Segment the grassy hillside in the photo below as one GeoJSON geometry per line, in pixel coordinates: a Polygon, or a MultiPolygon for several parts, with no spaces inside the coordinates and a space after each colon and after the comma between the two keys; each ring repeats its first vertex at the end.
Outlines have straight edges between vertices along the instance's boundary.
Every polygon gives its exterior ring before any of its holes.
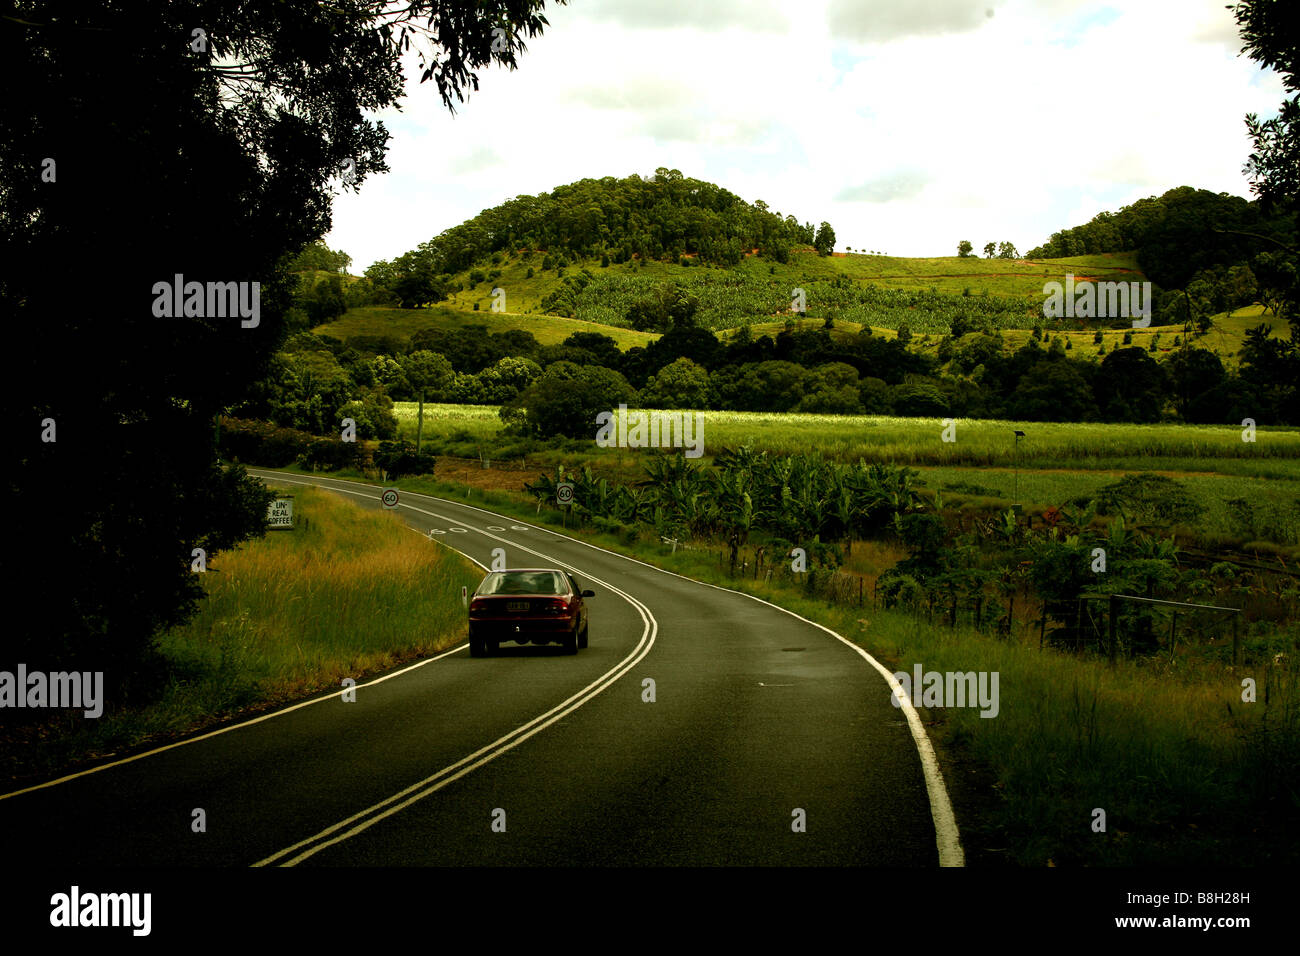
{"type": "MultiPolygon", "coordinates": [[[[700,289],[735,283],[731,293],[741,307],[753,304],[753,293],[743,296],[740,290],[754,283],[773,290],[771,315],[787,309],[791,289],[845,279],[852,284],[904,291],[932,291],[950,297],[1003,296],[1021,300],[1027,314],[1040,310],[1044,282],[1061,279],[1067,272],[1101,281],[1143,281],[1132,253],[1038,261],[949,257],[921,258],[888,257],[855,252],[822,257],[810,248],[794,249],[787,264],[778,263],[750,254],[732,269],[701,265],[691,256],[678,262],[638,261],[602,266],[600,259],[578,259],[561,269],[542,270],[543,255],[522,253],[504,258],[490,269],[501,274],[470,289],[469,269],[453,276],[453,283],[466,286],[447,303],[458,310],[490,309],[493,286],[506,289],[506,311],[526,314],[541,311],[544,299],[562,287],[565,276],[576,276],[586,270],[597,279],[627,279],[634,283],[677,282],[700,294],[706,318],[710,303],[700,289]]],[[[603,314],[603,324],[621,325],[621,310],[603,314]]],[[[749,311],[744,321],[754,321],[764,313],[749,311]]]]}
{"type": "Polygon", "coordinates": [[[486,305],[478,312],[458,307],[465,304],[461,301],[418,309],[406,309],[372,306],[352,309],[336,321],[317,326],[313,332],[343,340],[362,335],[383,335],[394,336],[408,341],[413,333],[426,329],[452,330],[472,325],[485,325],[492,334],[518,328],[529,331],[544,345],[558,344],[575,332],[596,332],[611,336],[623,350],[636,345],[643,346],[658,338],[658,334],[607,326],[563,317],[512,312],[492,313],[486,305]]]}
{"type": "MultiPolygon", "coordinates": [[[[572,261],[567,267],[541,271],[542,253],[520,253],[490,267],[500,275],[471,287],[468,270],[452,278],[466,287],[435,307],[412,309],[372,306],[351,309],[339,319],[316,327],[315,332],[344,340],[357,336],[389,335],[407,342],[415,331],[485,325],[491,333],[523,328],[544,344],[557,344],[576,331],[598,332],[612,337],[622,349],[648,344],[659,336],[621,326],[627,303],[652,282],[678,282],[700,296],[703,308],[744,317],[754,335],[777,335],[792,318],[798,327],[820,328],[824,319],[798,316],[789,311],[788,289],[809,288],[810,307],[828,287],[813,285],[841,280],[852,288],[871,287],[909,292],[937,292],[948,314],[989,295],[1022,302],[1021,315],[1000,329],[1009,351],[1022,346],[1036,321],[1069,344],[1071,358],[1098,356],[1122,346],[1126,328],[1102,328],[1102,343],[1094,342],[1095,330],[1059,330],[1041,316],[1042,284],[1069,274],[1101,281],[1145,281],[1131,252],[1047,260],[960,258],[898,258],[856,252],[823,257],[809,249],[795,251],[786,265],[749,255],[734,269],[651,261],[601,267],[599,259],[572,261]],[[576,318],[541,313],[543,301],[563,286],[565,278],[582,275],[584,270],[605,286],[586,296],[576,318]],[[494,287],[505,289],[505,311],[491,312],[494,287]],[[748,311],[747,307],[759,303],[775,307],[767,312],[748,311]],[[600,316],[605,322],[581,318],[583,314],[600,316]]],[[[1272,323],[1275,335],[1289,335],[1289,325],[1264,315],[1259,305],[1214,317],[1215,329],[1194,340],[1197,346],[1215,351],[1228,367],[1234,367],[1247,330],[1263,322],[1272,323]]],[[[912,349],[933,354],[949,325],[944,315],[926,316],[924,307],[898,307],[890,315],[905,315],[915,335],[912,349]]],[[[1132,344],[1148,349],[1154,341],[1157,358],[1174,350],[1182,327],[1156,325],[1131,331],[1132,344]]],[[[893,317],[880,324],[835,317],[836,334],[853,335],[868,324],[876,335],[894,337],[893,317]]],[[[739,328],[716,328],[716,334],[725,341],[739,328]]]]}

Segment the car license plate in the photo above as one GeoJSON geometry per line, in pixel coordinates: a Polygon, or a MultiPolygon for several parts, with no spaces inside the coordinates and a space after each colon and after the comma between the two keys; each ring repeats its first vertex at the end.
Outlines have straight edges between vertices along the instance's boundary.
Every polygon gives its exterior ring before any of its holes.
{"type": "Polygon", "coordinates": [[[508,601],[506,605],[507,611],[514,612],[527,611],[529,608],[529,601],[508,601]]]}

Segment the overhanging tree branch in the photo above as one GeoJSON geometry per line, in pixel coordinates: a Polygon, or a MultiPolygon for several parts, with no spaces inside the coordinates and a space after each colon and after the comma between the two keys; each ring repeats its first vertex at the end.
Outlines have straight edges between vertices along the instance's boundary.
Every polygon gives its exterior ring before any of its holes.
{"type": "Polygon", "coordinates": [[[1262,240],[1276,245],[1284,250],[1300,256],[1300,250],[1290,246],[1272,237],[1246,231],[1214,228],[1213,231],[1222,234],[1231,234],[1249,237],[1262,240]]]}

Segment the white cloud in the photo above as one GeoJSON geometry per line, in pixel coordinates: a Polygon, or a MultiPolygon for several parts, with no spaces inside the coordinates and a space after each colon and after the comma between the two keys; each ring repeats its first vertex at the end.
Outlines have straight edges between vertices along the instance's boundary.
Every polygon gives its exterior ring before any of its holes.
{"type": "Polygon", "coordinates": [[[884,42],[908,36],[925,36],[974,31],[993,18],[1002,0],[986,0],[982,3],[969,0],[911,0],[895,3],[863,3],[858,0],[831,0],[828,14],[832,35],[838,40],[884,42]]]}
{"type": "Polygon", "coordinates": [[[789,26],[780,4],[763,0],[658,0],[652,3],[641,0],[576,0],[582,15],[597,21],[610,22],[627,29],[665,29],[688,28],[713,31],[735,26],[756,31],[784,32],[789,26]]]}
{"type": "Polygon", "coordinates": [[[874,179],[859,185],[845,187],[836,194],[835,199],[844,202],[860,202],[883,203],[912,198],[920,194],[929,181],[929,177],[917,170],[903,169],[874,179]]]}

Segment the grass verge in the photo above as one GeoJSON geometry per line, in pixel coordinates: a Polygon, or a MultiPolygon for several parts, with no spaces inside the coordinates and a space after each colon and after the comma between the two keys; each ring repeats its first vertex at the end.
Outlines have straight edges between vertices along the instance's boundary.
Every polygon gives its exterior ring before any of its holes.
{"type": "Polygon", "coordinates": [[[163,743],[328,690],[339,690],[343,678],[365,679],[446,648],[464,639],[465,621],[459,588],[477,586],[482,573],[470,562],[415,535],[394,515],[369,513],[324,491],[294,486],[296,529],[274,532],[212,559],[203,581],[208,594],[189,623],[161,634],[157,644],[164,681],[153,701],[88,720],[78,711],[65,712],[43,723],[9,727],[0,738],[0,761],[8,790],[83,765],[163,743]]]}

